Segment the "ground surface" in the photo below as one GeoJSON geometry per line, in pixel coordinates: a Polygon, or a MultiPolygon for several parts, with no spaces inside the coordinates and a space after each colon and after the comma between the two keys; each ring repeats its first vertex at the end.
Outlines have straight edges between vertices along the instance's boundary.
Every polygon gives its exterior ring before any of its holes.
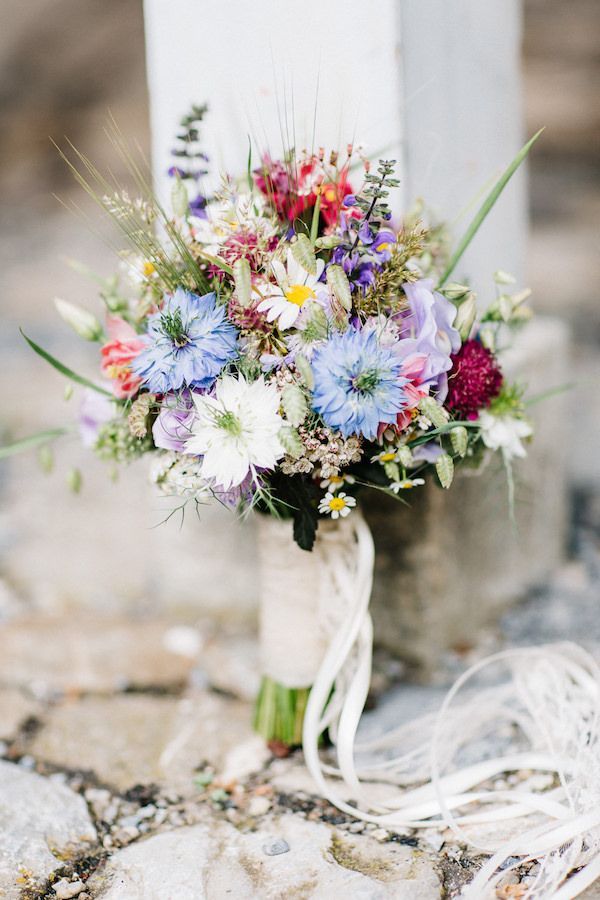
{"type": "MultiPolygon", "coordinates": [[[[200,545],[194,530],[148,530],[164,513],[152,506],[142,472],[114,485],[86,458],[86,489],[80,498],[66,493],[63,480],[71,466],[84,464],[83,453],[74,441],[59,452],[53,477],[46,482],[31,457],[0,469],[0,897],[126,900],[196,900],[200,898],[328,898],[344,894],[353,898],[425,900],[456,896],[479,862],[447,836],[395,835],[352,822],[314,797],[300,757],[272,760],[249,729],[250,706],[257,682],[252,619],[252,586],[245,583],[243,562],[224,579],[219,571],[218,546],[224,531],[200,545]],[[199,576],[215,585],[213,606],[198,608],[195,586],[199,576]]],[[[82,4],[76,0],[4,0],[11,13],[0,35],[0,101],[7,126],[1,131],[0,292],[3,305],[0,442],[72,419],[75,411],[61,400],[62,383],[18,341],[18,324],[80,371],[93,372],[93,354],[84,355],[55,315],[51,300],[55,294],[94,307],[95,288],[63,265],[68,255],[105,274],[113,270],[113,255],[50,195],[70,196],[70,185],[47,137],[68,134],[78,146],[122,175],[101,132],[108,108],[142,144],[147,145],[141,0],[106,0],[82,4]]],[[[598,0],[525,0],[525,102],[529,133],[546,124],[547,132],[530,165],[533,221],[530,274],[535,309],[568,319],[574,332],[572,417],[556,439],[569,441],[569,474],[573,504],[570,557],[554,577],[485,634],[468,654],[448,653],[432,686],[402,685],[399,665],[378,657],[374,681],[378,701],[370,725],[381,729],[438,702],[448,681],[477,656],[503,645],[573,638],[599,651],[600,519],[600,457],[597,450],[600,367],[600,290],[595,228],[600,207],[600,183],[595,152],[600,128],[594,102],[597,92],[598,0]]],[[[505,897],[519,897],[519,885],[506,887],[505,897]]]]}
{"type": "MultiPolygon", "coordinates": [[[[481,862],[477,854],[458,844],[450,833],[395,833],[353,820],[317,798],[299,752],[286,759],[274,759],[250,729],[251,697],[257,683],[253,635],[242,629],[230,631],[180,625],[156,616],[91,618],[87,615],[31,616],[5,584],[0,607],[3,619],[0,677],[0,898],[103,898],[107,900],[202,900],[233,896],[243,898],[328,898],[344,892],[353,897],[422,900],[456,896],[481,862]]],[[[379,731],[438,704],[446,684],[467,664],[502,645],[572,639],[600,654],[600,624],[597,613],[600,566],[599,494],[575,497],[571,560],[557,572],[554,580],[515,608],[467,654],[450,653],[441,662],[435,685],[403,684],[399,666],[381,655],[376,659],[375,690],[367,726],[379,731]]],[[[526,868],[511,879],[499,897],[515,897],[533,873],[526,868]]]]}

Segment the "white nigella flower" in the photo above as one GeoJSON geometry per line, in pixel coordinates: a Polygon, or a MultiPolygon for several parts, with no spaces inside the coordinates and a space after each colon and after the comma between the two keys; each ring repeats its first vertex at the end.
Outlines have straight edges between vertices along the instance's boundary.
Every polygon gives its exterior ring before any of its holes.
{"type": "Polygon", "coordinates": [[[186,443],[186,452],[203,456],[202,474],[205,479],[213,479],[215,484],[227,490],[240,484],[249,473],[255,475],[256,469],[272,469],[285,452],[279,440],[278,434],[284,423],[279,413],[280,399],[277,388],[266,383],[263,376],[250,383],[242,376],[236,377],[225,375],[217,380],[215,396],[193,394],[198,415],[192,426],[192,435],[186,443]]]}
{"type": "Polygon", "coordinates": [[[287,266],[283,265],[279,260],[275,260],[272,264],[277,283],[269,285],[269,296],[264,299],[258,307],[259,311],[267,313],[267,320],[272,321],[278,319],[279,329],[284,330],[294,326],[304,304],[310,300],[317,300],[320,294],[325,290],[324,285],[318,281],[324,267],[324,260],[317,260],[317,268],[316,275],[311,275],[297,262],[290,249],[287,255],[287,266]]]}
{"type": "Polygon", "coordinates": [[[422,478],[406,478],[393,482],[390,485],[390,489],[396,494],[403,490],[412,489],[425,484],[425,480],[422,478]]]}
{"type": "Polygon", "coordinates": [[[354,476],[347,474],[342,474],[338,475],[332,475],[328,478],[324,478],[320,483],[320,487],[327,490],[332,493],[339,491],[345,484],[354,484],[355,480],[354,476]]]}
{"type": "Polygon", "coordinates": [[[479,416],[482,433],[482,438],[485,446],[494,451],[501,450],[505,458],[509,460],[515,457],[524,458],[527,454],[521,440],[530,437],[533,433],[533,429],[527,421],[508,415],[495,415],[484,409],[479,416]]]}
{"type": "Polygon", "coordinates": [[[318,511],[322,514],[329,514],[334,521],[340,517],[345,517],[350,514],[351,510],[356,504],[356,498],[347,495],[343,492],[333,493],[329,491],[320,502],[318,511]]]}

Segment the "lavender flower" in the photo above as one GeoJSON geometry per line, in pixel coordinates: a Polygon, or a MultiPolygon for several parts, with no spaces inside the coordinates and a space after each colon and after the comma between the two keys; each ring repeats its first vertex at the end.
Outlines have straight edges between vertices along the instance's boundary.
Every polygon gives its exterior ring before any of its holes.
{"type": "Polygon", "coordinates": [[[150,392],[164,394],[170,391],[177,391],[184,387],[209,388],[226,365],[237,356],[237,330],[226,319],[225,307],[217,305],[214,292],[201,297],[178,288],[175,293],[167,298],[162,309],[148,318],[148,326],[144,348],[131,364],[132,371],[139,376],[150,392]]]}

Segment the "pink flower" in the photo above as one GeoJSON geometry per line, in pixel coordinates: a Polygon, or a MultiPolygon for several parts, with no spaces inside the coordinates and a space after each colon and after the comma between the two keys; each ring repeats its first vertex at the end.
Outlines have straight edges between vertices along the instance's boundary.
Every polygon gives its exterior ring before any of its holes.
{"type": "Polygon", "coordinates": [[[112,390],[115,396],[121,399],[130,397],[137,393],[142,380],[131,371],[130,364],[145,346],[143,339],[137,334],[131,325],[117,315],[108,315],[107,320],[107,329],[110,340],[101,348],[101,370],[106,377],[113,380],[112,390]]]}

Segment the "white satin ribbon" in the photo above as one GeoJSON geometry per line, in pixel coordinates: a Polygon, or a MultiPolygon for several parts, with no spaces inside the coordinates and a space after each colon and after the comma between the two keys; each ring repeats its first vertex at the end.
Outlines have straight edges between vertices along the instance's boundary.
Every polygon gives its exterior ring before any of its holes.
{"type": "Polygon", "coordinates": [[[313,684],[304,720],[303,747],[307,766],[322,796],[347,814],[391,829],[424,828],[452,829],[458,840],[491,855],[463,895],[471,900],[493,897],[499,880],[521,863],[536,859],[541,865],[524,898],[567,900],[576,897],[600,876],[600,667],[582,648],[570,644],[503,651],[473,666],[459,678],[446,697],[438,714],[425,716],[376,739],[357,744],[357,732],[369,688],[371,669],[372,626],[369,610],[374,558],[373,538],[361,515],[353,512],[353,546],[327,559],[330,590],[346,611],[330,642],[313,684]],[[503,773],[527,770],[553,775],[556,783],[552,790],[538,791],[514,786],[498,791],[485,783],[503,773]],[[481,688],[458,704],[457,695],[474,679],[504,666],[510,680],[481,688]],[[325,765],[319,753],[319,738],[327,728],[334,743],[335,765],[325,765]],[[487,758],[484,751],[499,734],[507,745],[504,754],[487,758]],[[495,825],[505,838],[475,835],[476,826],[495,825]],[[336,787],[341,782],[353,802],[347,802],[336,787]],[[472,761],[478,746],[484,758],[472,761]]]}

